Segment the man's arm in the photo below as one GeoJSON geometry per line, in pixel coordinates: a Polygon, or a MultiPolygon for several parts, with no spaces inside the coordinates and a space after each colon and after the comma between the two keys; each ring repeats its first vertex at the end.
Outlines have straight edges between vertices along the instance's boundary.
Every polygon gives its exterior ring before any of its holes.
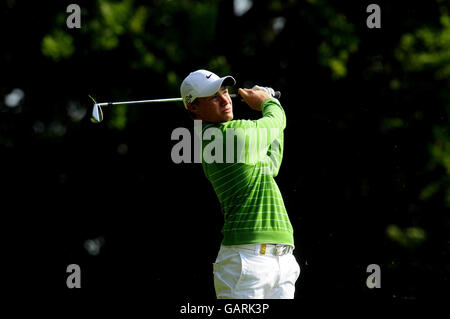
{"type": "Polygon", "coordinates": [[[284,140],[283,131],[286,126],[286,118],[285,113],[278,100],[273,98],[267,93],[259,89],[239,89],[239,93],[243,98],[244,101],[253,109],[261,111],[263,116],[261,119],[254,121],[257,134],[267,137],[267,144],[263,147],[267,148],[266,158],[269,162],[271,175],[275,177],[278,173],[282,159],[284,144],[284,140]],[[259,131],[264,130],[264,132],[259,131]]]}

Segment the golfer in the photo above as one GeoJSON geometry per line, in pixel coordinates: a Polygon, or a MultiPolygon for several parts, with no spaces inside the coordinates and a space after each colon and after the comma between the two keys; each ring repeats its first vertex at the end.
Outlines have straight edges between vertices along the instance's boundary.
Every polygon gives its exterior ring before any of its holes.
{"type": "Polygon", "coordinates": [[[232,101],[228,93],[228,87],[237,84],[232,76],[220,77],[208,70],[199,70],[189,74],[182,83],[180,89],[185,108],[192,113],[195,119],[202,121],[202,151],[214,140],[223,142],[223,160],[213,161],[203,158],[202,165],[206,177],[211,183],[219,200],[224,217],[224,224],[222,229],[223,239],[213,269],[215,291],[218,299],[294,299],[295,283],[300,273],[300,268],[293,254],[294,247],[293,230],[279,189],[274,179],[277,175],[281,164],[283,148],[283,133],[286,123],[285,113],[279,101],[272,97],[274,91],[270,88],[255,87],[251,89],[239,88],[238,93],[251,109],[263,112],[259,120],[233,120],[233,108],[232,101]],[[235,140],[240,147],[228,148],[226,144],[235,140]],[[206,139],[204,134],[215,131],[215,138],[206,139]],[[231,149],[235,154],[227,154],[231,149]]]}

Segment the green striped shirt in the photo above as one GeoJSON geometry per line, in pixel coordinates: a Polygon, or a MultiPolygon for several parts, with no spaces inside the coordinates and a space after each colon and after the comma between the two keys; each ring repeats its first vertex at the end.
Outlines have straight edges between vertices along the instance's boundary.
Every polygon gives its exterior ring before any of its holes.
{"type": "Polygon", "coordinates": [[[277,99],[270,98],[262,103],[262,113],[263,117],[257,120],[235,120],[217,124],[202,124],[202,164],[205,175],[211,183],[219,200],[224,217],[223,236],[222,245],[234,245],[258,243],[276,243],[293,244],[293,230],[283,200],[281,193],[274,179],[277,175],[281,164],[284,144],[283,131],[286,125],[285,113],[277,99]]]}

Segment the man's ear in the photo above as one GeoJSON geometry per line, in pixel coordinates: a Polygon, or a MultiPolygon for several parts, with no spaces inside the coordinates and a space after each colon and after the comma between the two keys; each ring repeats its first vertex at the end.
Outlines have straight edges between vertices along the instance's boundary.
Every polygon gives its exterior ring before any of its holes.
{"type": "Polygon", "coordinates": [[[188,110],[196,115],[198,115],[198,105],[194,104],[196,103],[190,103],[192,104],[187,104],[187,108],[188,110]]]}

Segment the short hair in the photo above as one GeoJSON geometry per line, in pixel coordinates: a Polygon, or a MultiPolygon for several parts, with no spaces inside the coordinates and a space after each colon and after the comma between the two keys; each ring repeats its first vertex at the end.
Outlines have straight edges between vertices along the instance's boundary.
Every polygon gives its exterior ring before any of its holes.
{"type": "MultiPolygon", "coordinates": [[[[187,112],[188,110],[188,116],[189,114],[190,118],[194,120],[197,119],[197,116],[191,111],[186,107],[187,112]]],[[[188,104],[191,105],[197,105],[199,104],[199,100],[197,98],[195,99],[190,103],[188,104]]]]}

